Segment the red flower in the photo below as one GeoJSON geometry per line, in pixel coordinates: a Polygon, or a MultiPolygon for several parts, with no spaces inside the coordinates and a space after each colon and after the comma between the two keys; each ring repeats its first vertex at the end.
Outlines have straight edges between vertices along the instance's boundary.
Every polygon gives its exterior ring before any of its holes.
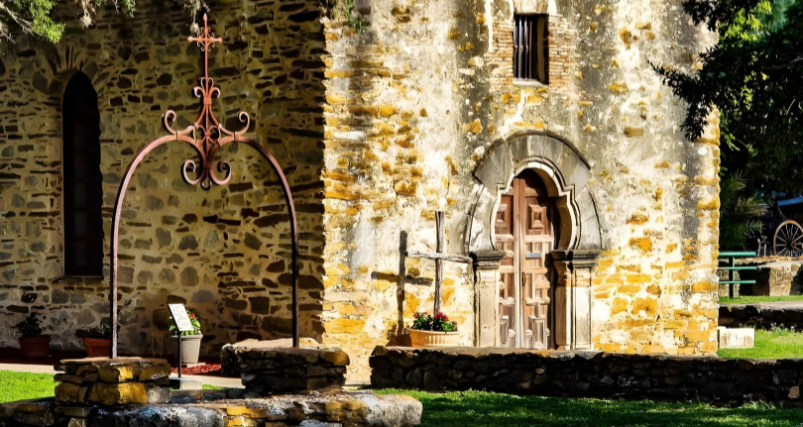
{"type": "Polygon", "coordinates": [[[414,318],[418,318],[420,317],[420,313],[416,312],[415,314],[414,312],[414,318]]]}

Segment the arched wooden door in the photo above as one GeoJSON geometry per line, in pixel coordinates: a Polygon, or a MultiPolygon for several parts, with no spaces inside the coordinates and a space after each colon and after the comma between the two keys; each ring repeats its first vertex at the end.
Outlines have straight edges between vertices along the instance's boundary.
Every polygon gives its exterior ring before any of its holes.
{"type": "Polygon", "coordinates": [[[555,347],[551,335],[553,290],[551,284],[551,271],[546,261],[547,256],[554,246],[555,230],[559,229],[555,223],[558,219],[554,204],[549,198],[542,180],[531,170],[526,170],[514,179],[507,193],[502,194],[496,218],[495,229],[497,249],[508,252],[501,262],[500,272],[499,305],[498,315],[499,345],[506,347],[513,347],[537,349],[549,349],[555,347]]]}

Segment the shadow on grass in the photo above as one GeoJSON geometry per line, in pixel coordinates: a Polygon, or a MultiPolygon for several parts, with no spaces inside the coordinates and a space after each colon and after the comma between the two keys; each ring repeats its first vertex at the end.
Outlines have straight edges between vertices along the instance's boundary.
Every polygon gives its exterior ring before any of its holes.
{"type": "Polygon", "coordinates": [[[380,394],[405,394],[417,398],[423,405],[422,427],[457,427],[502,426],[506,427],[543,426],[591,426],[595,427],[632,426],[688,427],[795,426],[803,426],[803,411],[769,406],[764,404],[750,404],[737,408],[717,408],[701,403],[669,403],[646,401],[612,401],[593,399],[572,399],[533,397],[521,397],[502,394],[470,391],[438,394],[415,391],[383,389],[376,392],[380,394]]]}

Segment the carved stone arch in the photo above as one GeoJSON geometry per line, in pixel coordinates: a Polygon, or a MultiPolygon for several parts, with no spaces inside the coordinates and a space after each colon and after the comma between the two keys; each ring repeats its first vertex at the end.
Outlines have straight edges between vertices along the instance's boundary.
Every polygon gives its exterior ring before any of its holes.
{"type": "Polygon", "coordinates": [[[587,185],[591,175],[591,168],[588,162],[570,142],[546,132],[513,134],[494,143],[483,161],[475,168],[474,175],[481,185],[470,236],[469,251],[475,253],[495,250],[492,221],[498,206],[500,192],[506,191],[514,177],[525,169],[532,169],[542,178],[551,197],[556,198],[562,222],[561,238],[558,247],[563,250],[601,250],[600,226],[595,204],[587,185]]]}
{"type": "Polygon", "coordinates": [[[590,288],[593,265],[602,247],[599,219],[594,201],[587,184],[591,176],[591,166],[571,142],[547,132],[530,132],[514,134],[495,141],[473,172],[479,184],[474,194],[477,200],[474,210],[467,246],[475,261],[476,287],[475,345],[483,347],[499,345],[499,332],[497,326],[497,299],[500,261],[504,255],[495,245],[494,224],[501,194],[507,191],[514,178],[526,169],[532,170],[542,179],[550,198],[554,199],[560,218],[560,238],[552,254],[557,288],[555,294],[555,342],[559,349],[591,349],[591,299],[590,288]]]}

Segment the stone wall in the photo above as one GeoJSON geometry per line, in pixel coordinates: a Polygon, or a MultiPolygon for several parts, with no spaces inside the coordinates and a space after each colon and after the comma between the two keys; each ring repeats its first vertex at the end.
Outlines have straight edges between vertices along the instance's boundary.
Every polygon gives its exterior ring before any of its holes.
{"type": "MultiPolygon", "coordinates": [[[[40,312],[55,349],[82,348],[74,329],[92,326],[108,315],[108,266],[101,277],[63,277],[62,93],[71,77],[79,71],[90,77],[100,98],[105,248],[108,255],[110,223],[116,193],[125,169],[139,147],[164,133],[161,116],[167,108],[177,112],[176,128],[184,128],[194,119],[200,104],[190,91],[203,71],[202,54],[196,45],[186,41],[190,33],[188,12],[178,3],[139,2],[133,19],[106,7],[91,28],[81,31],[74,16],[65,11],[63,21],[69,24],[64,38],[57,46],[22,35],[2,46],[0,74],[0,233],[0,348],[17,346],[11,325],[27,312],[40,312]]],[[[229,160],[233,168],[231,184],[206,191],[183,183],[180,164],[197,156],[192,149],[179,143],[169,143],[156,149],[140,166],[130,184],[122,213],[120,232],[120,352],[142,354],[151,350],[150,334],[169,327],[166,302],[183,302],[201,317],[205,335],[203,353],[214,355],[222,344],[246,338],[276,338],[290,334],[290,245],[288,216],[276,175],[254,149],[233,144],[222,150],[219,158],[229,160]]],[[[322,165],[322,68],[323,32],[317,0],[293,2],[212,2],[209,13],[211,30],[224,39],[210,53],[210,72],[223,94],[212,103],[216,115],[227,128],[239,131],[238,110],[251,114],[250,135],[274,154],[287,175],[297,205],[301,243],[300,270],[302,333],[319,338],[323,238],[320,169],[322,165]]]]}
{"type": "Polygon", "coordinates": [[[803,309],[798,301],[793,302],[777,302],[769,304],[731,304],[720,306],[719,320],[719,324],[723,326],[734,327],[747,327],[751,328],[769,330],[775,327],[784,328],[793,328],[798,331],[803,330],[803,309]]]}
{"type": "Polygon", "coordinates": [[[290,348],[289,342],[284,345],[274,342],[253,342],[224,346],[221,350],[221,371],[228,376],[240,376],[247,393],[263,396],[269,396],[275,394],[303,392],[313,390],[340,390],[345,384],[347,367],[350,362],[348,354],[337,348],[318,348],[304,344],[298,349],[290,348]]]}
{"type": "Polygon", "coordinates": [[[524,395],[571,397],[591,397],[611,399],[678,401],[698,400],[718,405],[737,406],[750,401],[760,401],[795,407],[803,407],[800,391],[803,368],[803,359],[772,360],[724,359],[702,356],[662,356],[617,354],[594,352],[539,352],[522,350],[446,348],[440,350],[378,347],[370,359],[373,387],[418,388],[431,391],[452,390],[483,390],[524,395]]]}
{"type": "MultiPolygon", "coordinates": [[[[588,344],[611,351],[681,354],[711,354],[716,350],[717,278],[719,132],[715,115],[708,133],[698,141],[687,141],[678,127],[686,110],[650,68],[649,61],[688,72],[700,66],[694,56],[715,41],[717,36],[691,24],[680,8],[660,0],[592,3],[500,0],[392,2],[357,0],[355,14],[370,23],[360,34],[336,13],[326,20],[325,184],[324,342],[340,345],[353,356],[351,375],[367,377],[367,357],[375,343],[407,344],[404,330],[416,311],[432,310],[434,262],[400,257],[405,250],[433,251],[435,247],[434,211],[445,210],[449,253],[494,251],[492,227],[499,188],[489,188],[474,177],[478,166],[501,158],[520,167],[530,167],[507,148],[519,135],[550,136],[563,142],[563,153],[574,153],[591,167],[586,186],[568,189],[589,208],[587,221],[577,225],[577,234],[588,233],[572,249],[593,249],[602,255],[578,274],[570,269],[566,275],[584,284],[592,302],[586,324],[592,328],[588,344]],[[511,34],[515,9],[525,13],[549,12],[550,80],[549,86],[513,81],[511,34]],[[594,242],[592,224],[599,224],[594,242]]],[[[458,322],[462,345],[494,345],[497,277],[492,269],[481,275],[465,265],[447,263],[443,310],[458,322]]],[[[518,170],[499,168],[499,181],[504,187],[518,170]]]]}

